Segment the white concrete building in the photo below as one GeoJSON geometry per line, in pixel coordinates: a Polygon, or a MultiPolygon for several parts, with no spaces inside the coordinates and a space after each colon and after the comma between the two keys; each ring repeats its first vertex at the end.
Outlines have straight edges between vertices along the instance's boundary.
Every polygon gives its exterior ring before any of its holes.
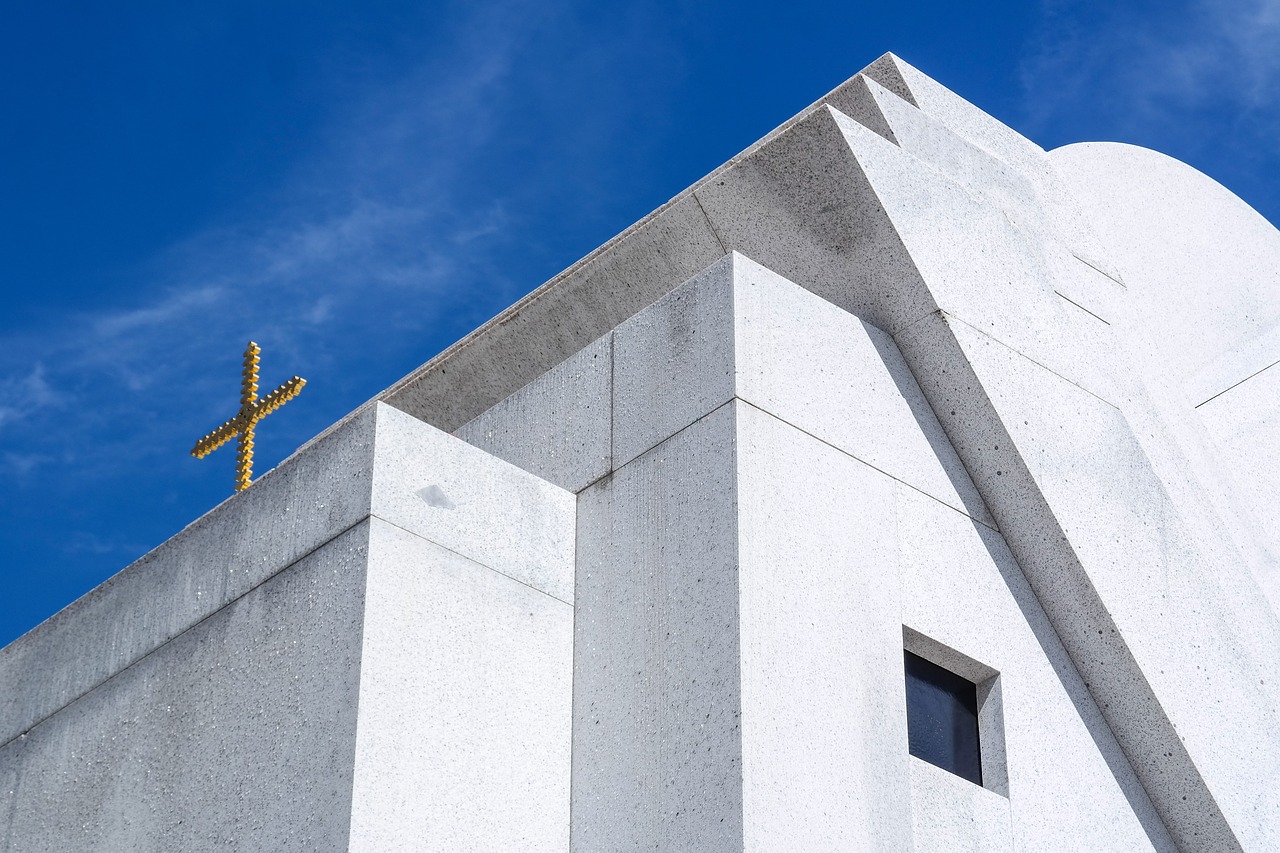
{"type": "Polygon", "coordinates": [[[747,151],[399,383],[150,554],[0,652],[0,850],[707,851],[1278,851],[1280,843],[1280,234],[1245,204],[1199,172],[1147,149],[1090,143],[1046,152],[894,57],[887,55],[747,151]]]}

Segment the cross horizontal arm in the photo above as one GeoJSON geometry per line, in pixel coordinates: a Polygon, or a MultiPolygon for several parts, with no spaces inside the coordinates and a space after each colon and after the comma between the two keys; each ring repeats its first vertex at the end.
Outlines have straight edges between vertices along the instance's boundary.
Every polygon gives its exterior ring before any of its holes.
{"type": "Polygon", "coordinates": [[[247,489],[252,481],[252,469],[255,429],[259,420],[271,413],[299,394],[305,384],[305,380],[295,375],[262,398],[257,397],[261,349],[255,342],[250,341],[245,350],[242,374],[240,408],[236,415],[197,441],[190,454],[201,459],[232,439],[239,437],[239,446],[236,462],[236,491],[247,489]]]}
{"type": "Polygon", "coordinates": [[[256,417],[260,417],[272,412],[297,395],[306,383],[304,379],[294,376],[260,399],[254,404],[256,417]]]}
{"type": "Polygon", "coordinates": [[[235,437],[240,431],[242,423],[241,416],[237,415],[220,426],[199,440],[191,451],[191,455],[202,458],[235,437]]]}

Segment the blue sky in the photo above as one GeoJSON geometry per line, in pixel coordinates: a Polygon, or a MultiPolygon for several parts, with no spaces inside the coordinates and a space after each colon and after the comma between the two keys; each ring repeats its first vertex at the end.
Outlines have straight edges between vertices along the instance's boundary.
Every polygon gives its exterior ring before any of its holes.
{"type": "Polygon", "coordinates": [[[262,344],[264,391],[296,372],[310,381],[302,396],[268,419],[258,435],[259,474],[313,435],[711,170],[889,49],[1047,148],[1096,138],[1144,144],[1189,162],[1228,186],[1275,223],[1280,216],[1280,0],[863,4],[678,2],[616,5],[566,0],[453,3],[380,2],[50,3],[7,9],[0,30],[0,475],[0,644],[7,643],[170,536],[231,493],[232,450],[198,461],[187,455],[193,441],[234,412],[241,352],[250,337],[262,344]]]}

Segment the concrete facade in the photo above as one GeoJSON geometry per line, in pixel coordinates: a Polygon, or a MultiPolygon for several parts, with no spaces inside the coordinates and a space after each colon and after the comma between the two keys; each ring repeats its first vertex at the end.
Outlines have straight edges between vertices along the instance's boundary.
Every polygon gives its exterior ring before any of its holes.
{"type": "Polygon", "coordinates": [[[123,850],[201,851],[226,846],[252,850],[561,849],[568,845],[575,496],[383,404],[377,404],[211,512],[174,539],[2,651],[0,667],[7,702],[0,755],[1,849],[16,851],[123,850]]]}
{"type": "Polygon", "coordinates": [[[301,449],[288,462],[0,653],[0,850],[551,850],[562,851],[1268,851],[1280,849],[1280,482],[1280,233],[1227,191],[1185,165],[1131,146],[1087,143],[1048,153],[889,54],[790,122],[301,449]],[[904,648],[976,684],[983,770],[981,787],[908,754],[904,648]]]}

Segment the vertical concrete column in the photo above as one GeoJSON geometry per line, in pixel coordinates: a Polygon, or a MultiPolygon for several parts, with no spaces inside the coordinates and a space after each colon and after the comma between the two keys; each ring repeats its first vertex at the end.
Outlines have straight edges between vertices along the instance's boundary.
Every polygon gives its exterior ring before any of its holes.
{"type": "Polygon", "coordinates": [[[893,481],[856,459],[754,407],[737,402],[738,562],[744,818],[744,850],[758,853],[792,851],[911,850],[911,798],[902,667],[902,610],[899,589],[893,481]]]}
{"type": "Polygon", "coordinates": [[[739,656],[737,492],[735,464],[735,417],[728,403],[580,494],[575,639],[572,846],[573,851],[691,850],[724,853],[743,850],[742,743],[739,656]]]}
{"type": "Polygon", "coordinates": [[[748,267],[730,256],[618,328],[614,335],[613,473],[579,493],[574,688],[573,851],[585,852],[649,850],[749,851],[909,849],[911,820],[894,535],[894,503],[887,478],[830,445],[738,398],[741,313],[760,300],[740,298],[748,267]]]}
{"type": "Polygon", "coordinates": [[[894,501],[886,478],[849,456],[736,399],[720,407],[580,495],[575,678],[573,845],[575,851],[687,850],[748,851],[910,849],[910,799],[901,667],[901,625],[894,546],[894,501]]]}
{"type": "Polygon", "coordinates": [[[407,415],[379,405],[356,736],[350,846],[351,851],[520,851],[562,853],[568,848],[573,599],[574,495],[407,415]]]}

